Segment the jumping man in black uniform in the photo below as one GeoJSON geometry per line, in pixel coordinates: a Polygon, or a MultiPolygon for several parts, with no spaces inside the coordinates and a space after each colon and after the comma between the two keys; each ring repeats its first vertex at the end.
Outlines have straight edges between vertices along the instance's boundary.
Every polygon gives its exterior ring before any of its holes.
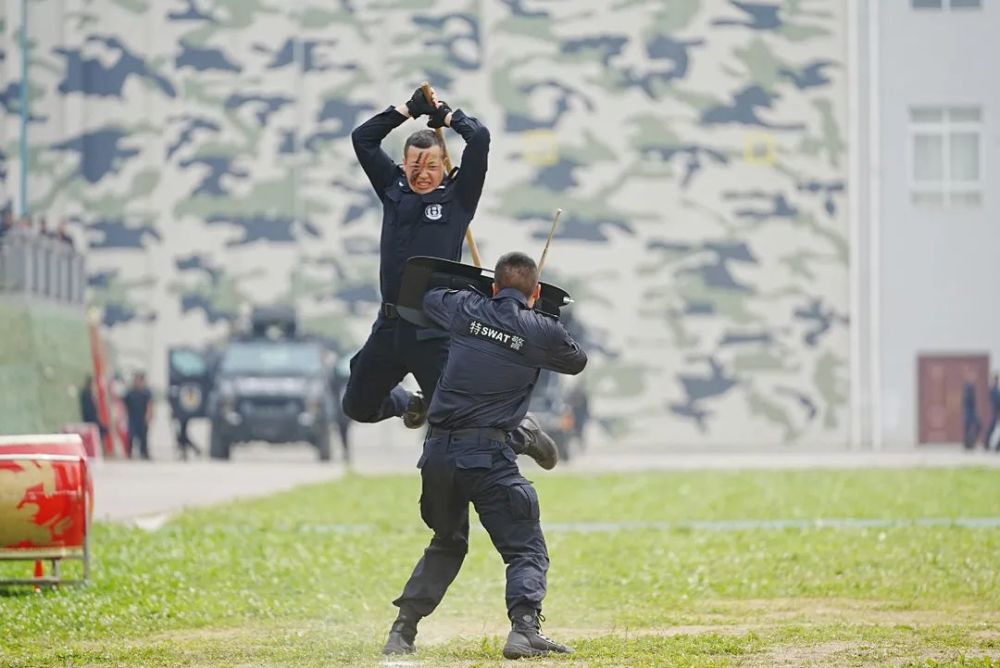
{"type": "Polygon", "coordinates": [[[472,291],[432,289],[424,297],[424,313],[451,336],[451,351],[430,405],[428,420],[430,425],[419,465],[422,477],[421,516],[435,534],[397,601],[399,612],[384,649],[385,654],[413,653],[418,621],[435,610],[461,567],[468,548],[470,500],[507,566],[506,604],[513,625],[503,652],[508,659],[572,651],[540,633],[541,606],[545,593],[549,557],[539,522],[539,501],[532,484],[520,475],[511,440],[538,438],[541,434],[536,423],[524,422],[532,391],[541,369],[577,375],[586,366],[587,356],[557,319],[531,310],[540,293],[536,263],[523,253],[508,253],[496,265],[492,300],[472,291]]]}
{"type": "Polygon", "coordinates": [[[383,304],[366,344],[350,362],[350,375],[342,402],[344,414],[359,422],[376,422],[400,415],[408,427],[417,428],[425,423],[427,407],[448,354],[448,334],[437,330],[419,328],[399,318],[395,305],[406,261],[413,256],[431,256],[460,261],[465,232],[476,211],[485,180],[490,132],[474,118],[465,115],[460,109],[453,111],[444,103],[430,104],[419,87],[405,104],[388,108],[357,127],[351,135],[357,157],[382,203],[380,286],[383,304]],[[419,130],[406,139],[403,166],[397,165],[381,147],[382,140],[406,119],[429,115],[429,127],[449,127],[460,133],[466,143],[459,172],[454,177],[445,173],[443,148],[434,130],[419,130]],[[398,385],[407,373],[413,373],[424,395],[411,394],[398,385]]]}

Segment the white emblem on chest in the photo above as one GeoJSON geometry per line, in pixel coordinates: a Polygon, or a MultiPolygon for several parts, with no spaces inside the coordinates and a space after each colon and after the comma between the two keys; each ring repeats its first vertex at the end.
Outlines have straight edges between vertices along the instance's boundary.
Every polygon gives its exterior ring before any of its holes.
{"type": "Polygon", "coordinates": [[[428,204],[425,209],[425,217],[429,220],[436,221],[441,219],[443,212],[442,206],[439,204],[428,204]]]}

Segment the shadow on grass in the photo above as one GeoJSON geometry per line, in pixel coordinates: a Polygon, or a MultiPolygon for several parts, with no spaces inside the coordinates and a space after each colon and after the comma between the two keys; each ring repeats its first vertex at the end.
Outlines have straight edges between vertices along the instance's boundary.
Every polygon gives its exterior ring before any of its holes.
{"type": "Polygon", "coordinates": [[[13,599],[24,598],[35,594],[33,587],[29,585],[13,586],[15,585],[0,585],[0,598],[8,598],[13,599]]]}

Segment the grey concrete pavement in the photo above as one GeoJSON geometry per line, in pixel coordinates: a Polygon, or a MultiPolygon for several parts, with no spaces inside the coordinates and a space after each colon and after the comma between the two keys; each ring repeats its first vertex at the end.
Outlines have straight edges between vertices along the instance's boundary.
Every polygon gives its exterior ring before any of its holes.
{"type": "Polygon", "coordinates": [[[127,520],[173,513],[184,508],[204,506],[240,498],[265,495],[289,489],[304,484],[333,480],[342,475],[342,467],[315,463],[279,462],[258,461],[221,463],[208,461],[180,462],[104,461],[94,466],[95,504],[94,517],[98,520],[127,520]]]}
{"type": "MultiPolygon", "coordinates": [[[[151,461],[103,461],[95,467],[96,502],[95,515],[100,520],[156,522],[181,509],[274,493],[304,484],[335,480],[347,470],[343,462],[320,463],[315,460],[315,451],[307,445],[273,446],[254,444],[234,448],[232,462],[215,462],[198,459],[187,463],[165,458],[174,456],[167,450],[160,450],[165,459],[151,461]]],[[[705,470],[771,469],[788,470],[815,469],[908,468],[984,466],[1000,469],[1000,453],[966,452],[955,446],[916,448],[880,452],[832,450],[701,450],[616,446],[596,447],[547,473],[522,456],[520,464],[531,477],[579,473],[705,470]]],[[[419,454],[419,435],[412,445],[390,445],[362,439],[355,449],[352,471],[374,475],[400,473],[416,475],[415,463],[419,454]]]]}

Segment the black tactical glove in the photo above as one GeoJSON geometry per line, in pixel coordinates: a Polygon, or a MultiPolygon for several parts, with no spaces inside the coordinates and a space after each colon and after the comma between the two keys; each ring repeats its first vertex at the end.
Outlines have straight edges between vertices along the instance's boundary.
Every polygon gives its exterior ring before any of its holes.
{"type": "Polygon", "coordinates": [[[433,112],[429,114],[429,120],[427,124],[428,128],[441,128],[445,126],[445,117],[453,111],[446,102],[441,101],[441,104],[433,112]]]}
{"type": "Polygon", "coordinates": [[[417,88],[409,100],[405,104],[412,118],[416,119],[423,115],[429,115],[434,113],[435,109],[434,105],[426,99],[422,88],[417,88]]]}

